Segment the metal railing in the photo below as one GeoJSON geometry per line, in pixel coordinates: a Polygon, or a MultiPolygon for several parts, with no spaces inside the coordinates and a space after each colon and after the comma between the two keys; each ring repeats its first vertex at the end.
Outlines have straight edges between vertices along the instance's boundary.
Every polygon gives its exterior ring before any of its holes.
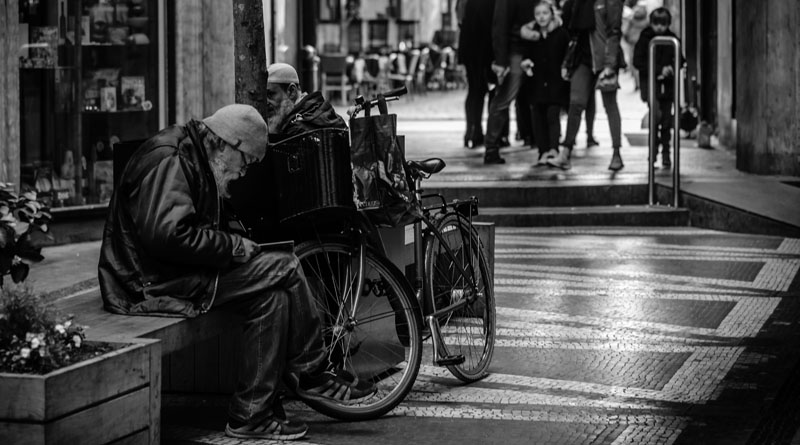
{"type": "Polygon", "coordinates": [[[681,54],[679,41],[676,37],[668,36],[656,36],[650,41],[648,50],[649,54],[648,64],[649,68],[648,82],[649,90],[648,102],[649,106],[649,114],[648,197],[650,206],[655,204],[655,184],[654,157],[657,152],[657,118],[658,110],[656,102],[656,76],[660,73],[656,73],[655,60],[656,46],[673,46],[674,50],[674,104],[672,136],[673,154],[674,159],[673,166],[673,207],[677,208],[679,204],[680,180],[679,174],[680,168],[680,128],[679,123],[680,77],[681,54]]]}

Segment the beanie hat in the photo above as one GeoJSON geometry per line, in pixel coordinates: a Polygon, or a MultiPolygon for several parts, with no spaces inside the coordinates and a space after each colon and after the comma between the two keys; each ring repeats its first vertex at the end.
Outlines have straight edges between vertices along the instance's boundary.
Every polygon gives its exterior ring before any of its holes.
{"type": "Polygon", "coordinates": [[[220,138],[232,146],[244,152],[256,157],[260,160],[264,158],[268,141],[268,127],[263,118],[253,106],[241,104],[232,104],[219,109],[211,116],[203,119],[203,123],[220,138]]]}
{"type": "Polygon", "coordinates": [[[288,64],[284,63],[273,63],[268,68],[268,83],[291,84],[299,84],[299,78],[295,68],[288,64]]]}

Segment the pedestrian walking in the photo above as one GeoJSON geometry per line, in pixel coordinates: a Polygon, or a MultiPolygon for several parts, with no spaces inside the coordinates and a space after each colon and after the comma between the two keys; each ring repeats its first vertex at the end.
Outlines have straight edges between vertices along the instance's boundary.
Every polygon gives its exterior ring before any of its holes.
{"type": "Polygon", "coordinates": [[[646,5],[639,4],[638,0],[628,0],[624,7],[622,33],[623,31],[622,46],[626,63],[630,65],[631,72],[634,80],[635,87],[635,91],[639,91],[640,83],[637,69],[633,63],[633,56],[634,48],[640,37],[641,33],[648,25],[648,17],[646,5]]]}
{"type": "MultiPolygon", "coordinates": [[[[659,48],[656,53],[655,63],[656,75],[655,110],[648,111],[656,114],[656,127],[649,130],[658,132],[658,144],[661,148],[662,162],[662,167],[668,169],[672,167],[670,154],[671,136],[673,117],[673,106],[675,101],[674,80],[675,51],[671,46],[666,48],[659,48]]],[[[657,36],[677,37],[669,28],[672,19],[670,11],[662,7],[652,11],[649,18],[649,25],[642,32],[634,48],[633,64],[639,72],[641,99],[649,105],[649,45],[651,40],[657,36]]],[[[653,154],[653,161],[655,162],[658,152],[658,145],[653,154]]]]}
{"type": "Polygon", "coordinates": [[[616,172],[624,167],[620,153],[621,141],[621,119],[617,102],[618,70],[626,66],[620,48],[622,13],[622,0],[572,0],[564,4],[564,20],[567,24],[572,38],[576,40],[575,65],[562,68],[562,74],[570,80],[570,95],[566,134],[562,149],[557,157],[548,161],[549,165],[565,169],[571,168],[570,156],[580,124],[581,114],[585,110],[591,95],[595,94],[595,89],[599,89],[608,118],[612,141],[613,155],[608,169],[616,172]]]}
{"type": "Polygon", "coordinates": [[[524,82],[527,99],[531,105],[531,119],[533,131],[537,136],[539,151],[538,165],[546,165],[546,160],[557,156],[560,136],[560,111],[568,104],[569,90],[569,83],[561,77],[561,65],[569,44],[569,36],[566,30],[559,24],[553,4],[548,0],[538,0],[534,9],[534,20],[523,26],[520,31],[522,36],[530,35],[532,40],[524,52],[523,69],[528,75],[524,82]]]}
{"type": "Polygon", "coordinates": [[[493,59],[491,37],[494,8],[494,0],[460,0],[457,8],[463,15],[460,21],[458,56],[459,62],[465,66],[467,81],[467,94],[465,102],[466,130],[463,140],[465,148],[474,148],[484,144],[484,133],[482,125],[483,111],[486,96],[489,92],[489,83],[488,74],[491,70],[491,63],[493,59]]]}
{"type": "Polygon", "coordinates": [[[517,95],[522,81],[522,72],[521,63],[524,44],[519,32],[521,27],[532,19],[531,0],[496,0],[493,19],[491,38],[493,47],[494,61],[491,66],[493,72],[497,78],[497,91],[495,96],[490,102],[486,138],[486,148],[484,156],[484,164],[502,164],[506,161],[500,156],[499,151],[504,125],[508,122],[507,111],[517,95]]]}

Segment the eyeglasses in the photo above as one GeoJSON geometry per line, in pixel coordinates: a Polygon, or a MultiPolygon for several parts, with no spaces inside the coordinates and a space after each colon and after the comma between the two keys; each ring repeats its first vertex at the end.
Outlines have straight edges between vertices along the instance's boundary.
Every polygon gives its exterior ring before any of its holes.
{"type": "Polygon", "coordinates": [[[256,157],[250,155],[241,150],[236,146],[228,144],[229,147],[241,155],[241,165],[240,172],[243,176],[246,172],[248,167],[253,164],[259,161],[256,157]]]}

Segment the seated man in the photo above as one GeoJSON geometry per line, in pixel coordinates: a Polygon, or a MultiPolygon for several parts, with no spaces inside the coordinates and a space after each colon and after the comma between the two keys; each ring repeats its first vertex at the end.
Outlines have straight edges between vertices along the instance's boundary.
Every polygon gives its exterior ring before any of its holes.
{"type": "Polygon", "coordinates": [[[301,399],[331,398],[327,394],[338,394],[350,399],[367,397],[374,393],[374,386],[355,388],[351,382],[328,370],[320,319],[303,272],[295,254],[276,251],[259,252],[258,244],[244,237],[224,230],[227,224],[220,208],[220,197],[228,196],[228,182],[245,175],[248,166],[264,158],[267,141],[267,125],[254,107],[236,104],[223,107],[208,118],[166,128],[146,142],[132,155],[111,200],[104,232],[98,269],[100,286],[105,309],[118,314],[196,317],[221,305],[232,307],[244,316],[243,333],[243,352],[238,364],[238,382],[229,406],[226,434],[233,437],[287,440],[300,438],[308,432],[305,424],[288,421],[276,395],[282,377],[301,399]]]}
{"type": "Polygon", "coordinates": [[[292,66],[284,63],[274,63],[268,67],[267,99],[268,105],[268,123],[271,142],[315,129],[326,128],[332,128],[347,129],[346,123],[335,111],[332,105],[318,91],[308,94],[301,91],[297,72],[292,66]]]}
{"type": "MultiPolygon", "coordinates": [[[[308,94],[301,91],[298,74],[292,66],[284,63],[274,63],[268,67],[267,100],[267,121],[269,129],[270,146],[273,146],[288,138],[313,130],[328,128],[347,130],[347,124],[335,111],[332,105],[318,92],[308,94]]],[[[278,186],[274,182],[273,166],[266,162],[261,162],[251,167],[250,174],[242,180],[235,181],[231,187],[232,198],[228,201],[232,209],[258,242],[276,241],[284,239],[295,238],[297,234],[292,231],[297,227],[287,227],[279,223],[275,210],[279,204],[277,194],[267,192],[278,186]]]]}

